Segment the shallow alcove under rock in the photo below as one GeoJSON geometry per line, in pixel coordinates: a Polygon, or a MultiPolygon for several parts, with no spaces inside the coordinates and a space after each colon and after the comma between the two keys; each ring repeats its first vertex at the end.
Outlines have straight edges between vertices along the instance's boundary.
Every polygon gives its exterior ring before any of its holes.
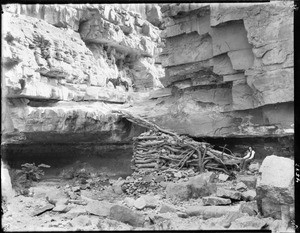
{"type": "Polygon", "coordinates": [[[289,158],[294,158],[294,136],[284,136],[280,137],[222,137],[212,138],[214,137],[198,138],[193,138],[194,140],[209,143],[214,146],[215,149],[222,151],[225,145],[224,153],[229,153],[228,149],[233,153],[237,155],[242,155],[246,152],[249,147],[252,147],[255,152],[255,160],[261,161],[267,156],[272,155],[276,155],[289,158]]]}
{"type": "Polygon", "coordinates": [[[74,173],[84,169],[86,173],[92,176],[96,176],[100,174],[104,174],[108,177],[113,178],[123,177],[125,178],[132,173],[131,167],[132,148],[131,144],[112,144],[100,145],[93,143],[67,143],[61,144],[39,143],[28,143],[26,144],[7,144],[2,149],[2,159],[8,164],[11,169],[22,169],[21,165],[27,163],[35,163],[35,165],[44,164],[51,166],[50,168],[43,168],[45,174],[43,179],[71,179],[74,173]]]}

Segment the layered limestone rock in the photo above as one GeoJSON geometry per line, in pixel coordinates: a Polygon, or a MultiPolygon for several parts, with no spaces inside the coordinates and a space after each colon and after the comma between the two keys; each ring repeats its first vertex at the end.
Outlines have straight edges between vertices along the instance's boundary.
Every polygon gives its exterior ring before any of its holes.
{"type": "MultiPolygon", "coordinates": [[[[288,2],[273,1],[269,3],[230,4],[164,4],[161,9],[163,13],[166,28],[162,31],[162,36],[166,42],[160,58],[165,69],[165,76],[160,79],[167,89],[159,94],[153,94],[151,98],[158,98],[147,105],[148,117],[160,125],[178,132],[196,137],[241,136],[259,136],[286,135],[293,134],[294,123],[293,119],[294,111],[293,103],[294,99],[293,66],[293,2],[288,2]],[[153,110],[149,112],[149,106],[153,106],[153,110]]],[[[143,111],[141,107],[135,106],[132,111],[143,111]]]]}
{"type": "Polygon", "coordinates": [[[122,142],[128,136],[132,137],[131,130],[133,126],[112,112],[113,109],[118,109],[120,105],[135,100],[137,90],[150,90],[162,87],[159,78],[164,75],[163,68],[156,61],[159,52],[160,36],[160,29],[146,20],[149,15],[145,9],[144,19],[139,13],[125,10],[121,8],[110,4],[102,5],[96,4],[38,5],[7,4],[3,6],[3,48],[2,63],[3,67],[2,86],[3,95],[2,102],[2,126],[4,136],[21,135],[29,141],[65,142],[66,140],[83,141],[122,142]]]}

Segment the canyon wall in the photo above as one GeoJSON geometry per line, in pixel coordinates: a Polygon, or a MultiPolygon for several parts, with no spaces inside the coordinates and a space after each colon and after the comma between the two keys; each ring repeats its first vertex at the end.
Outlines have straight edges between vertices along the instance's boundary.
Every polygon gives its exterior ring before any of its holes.
{"type": "Polygon", "coordinates": [[[132,137],[141,133],[144,129],[131,123],[113,111],[122,109],[146,118],[165,128],[194,137],[223,137],[286,136],[294,134],[293,35],[293,3],[273,1],[268,3],[234,4],[144,4],[139,5],[109,4],[24,5],[20,4],[3,5],[2,62],[2,135],[4,142],[44,142],[48,143],[85,142],[112,143],[129,142],[132,137]]]}
{"type": "Polygon", "coordinates": [[[36,5],[9,4],[3,5],[2,62],[2,133],[4,141],[43,142],[73,143],[80,142],[121,142],[128,141],[134,134],[139,134],[141,130],[111,111],[122,105],[131,102],[138,97],[137,93],[162,87],[159,78],[164,75],[163,69],[157,60],[161,44],[159,33],[160,29],[149,22],[147,18],[159,27],[159,24],[153,19],[157,13],[157,5],[149,5],[147,9],[138,7],[119,5],[99,4],[36,5]]]}
{"type": "MultiPolygon", "coordinates": [[[[149,119],[164,127],[174,130],[179,133],[186,134],[196,137],[230,137],[275,136],[292,135],[294,131],[294,117],[293,30],[293,2],[272,1],[268,3],[229,4],[225,3],[215,4],[162,4],[161,9],[163,14],[165,27],[161,35],[163,41],[165,41],[165,46],[159,58],[165,70],[165,76],[160,79],[165,88],[153,94],[152,110],[147,109],[149,119]]],[[[143,111],[140,105],[131,111],[143,111]]]]}

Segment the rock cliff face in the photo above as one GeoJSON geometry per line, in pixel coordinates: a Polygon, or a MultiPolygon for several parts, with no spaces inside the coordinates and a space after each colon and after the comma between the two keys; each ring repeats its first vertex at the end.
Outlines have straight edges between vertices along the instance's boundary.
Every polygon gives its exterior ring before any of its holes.
{"type": "MultiPolygon", "coordinates": [[[[160,79],[166,88],[158,93],[152,95],[155,101],[149,102],[147,110],[149,118],[161,125],[177,131],[177,132],[197,137],[252,136],[288,135],[293,133],[293,103],[294,99],[293,70],[293,3],[272,1],[268,3],[234,4],[167,4],[162,6],[162,10],[166,29],[161,34],[166,43],[160,56],[160,60],[165,68],[165,76],[160,79]],[[152,112],[149,107],[153,107],[152,112]]],[[[133,109],[143,111],[141,106],[133,109]]]]}
{"type": "Polygon", "coordinates": [[[2,87],[3,94],[2,103],[2,132],[5,137],[17,136],[17,140],[53,142],[79,141],[124,142],[133,135],[131,123],[110,111],[122,105],[135,99],[136,91],[151,89],[162,87],[159,78],[164,75],[161,65],[156,62],[161,42],[159,35],[160,29],[145,19],[153,14],[147,12],[156,7],[149,4],[148,11],[134,8],[135,12],[123,10],[124,6],[91,4],[81,5],[29,5],[11,4],[3,6],[3,51],[2,62],[3,66],[2,87]],[[143,13],[144,19],[138,12],[143,13]]]}
{"type": "Polygon", "coordinates": [[[239,4],[208,4],[116,5],[108,4],[26,5],[14,4],[4,5],[3,23],[2,90],[2,134],[5,140],[14,137],[17,141],[42,142],[124,142],[144,130],[135,126],[112,111],[121,108],[143,116],[163,127],[195,137],[217,137],[280,136],[293,134],[293,16],[292,3],[271,1],[271,3],[239,4]]]}

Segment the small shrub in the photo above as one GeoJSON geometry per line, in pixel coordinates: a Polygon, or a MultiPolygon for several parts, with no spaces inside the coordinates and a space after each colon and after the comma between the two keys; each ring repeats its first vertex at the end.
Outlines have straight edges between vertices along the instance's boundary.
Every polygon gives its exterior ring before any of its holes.
{"type": "Polygon", "coordinates": [[[50,168],[50,166],[45,164],[41,164],[37,166],[36,167],[35,163],[29,164],[31,163],[26,163],[21,165],[22,167],[22,172],[26,175],[26,179],[30,181],[39,181],[42,177],[44,175],[44,171],[40,168],[50,168]]]}

